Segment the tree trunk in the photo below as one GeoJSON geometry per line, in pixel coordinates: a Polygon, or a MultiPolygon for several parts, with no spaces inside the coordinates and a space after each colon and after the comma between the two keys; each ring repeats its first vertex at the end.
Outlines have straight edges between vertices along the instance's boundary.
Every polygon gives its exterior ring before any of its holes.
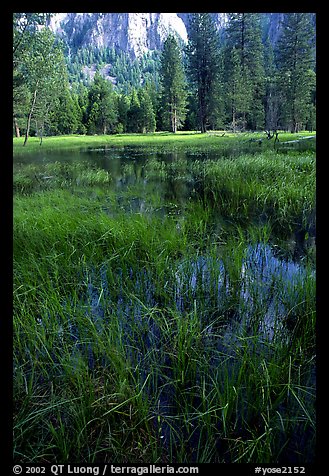
{"type": "Polygon", "coordinates": [[[44,128],[44,124],[42,124],[40,131],[40,141],[39,145],[41,146],[42,145],[43,137],[44,128]]]}
{"type": "Polygon", "coordinates": [[[232,112],[232,125],[233,131],[235,134],[236,130],[236,120],[235,109],[233,109],[232,112]]]}
{"type": "Polygon", "coordinates": [[[20,136],[20,130],[18,125],[16,116],[14,116],[14,124],[16,137],[19,138],[20,136]]]}
{"type": "Polygon", "coordinates": [[[199,117],[201,133],[205,133],[206,131],[206,108],[205,99],[204,94],[205,96],[205,88],[203,85],[201,88],[200,86],[198,93],[199,111],[199,117]]]}
{"type": "Polygon", "coordinates": [[[31,120],[32,116],[36,101],[37,91],[37,84],[33,95],[33,99],[29,113],[27,122],[27,126],[25,135],[24,146],[26,145],[29,135],[31,120]]]}
{"type": "Polygon", "coordinates": [[[242,120],[243,127],[242,125],[243,131],[246,130],[246,113],[244,110],[242,120]]]}
{"type": "Polygon", "coordinates": [[[178,110],[174,109],[173,114],[173,132],[176,133],[177,131],[177,111],[178,110]]]}

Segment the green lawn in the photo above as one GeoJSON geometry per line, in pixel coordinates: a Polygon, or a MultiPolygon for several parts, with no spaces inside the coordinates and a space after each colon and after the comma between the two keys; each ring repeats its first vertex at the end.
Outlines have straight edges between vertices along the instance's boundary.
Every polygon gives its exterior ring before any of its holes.
{"type": "MultiPolygon", "coordinates": [[[[259,144],[249,140],[261,138],[263,139],[262,147],[267,146],[273,147],[274,140],[267,140],[264,132],[252,133],[234,133],[219,131],[213,131],[205,134],[189,132],[180,132],[175,134],[167,132],[160,132],[145,134],[133,134],[99,135],[90,136],[82,135],[69,135],[49,137],[45,137],[41,146],[39,138],[34,137],[30,137],[25,147],[23,145],[24,141],[23,137],[13,139],[13,148],[14,154],[33,152],[40,150],[70,149],[92,147],[144,146],[158,146],[213,147],[230,146],[236,141],[248,143],[254,147],[259,144]]],[[[281,132],[279,135],[280,142],[295,140],[301,137],[315,135],[315,133],[303,132],[295,134],[281,132]]]]}

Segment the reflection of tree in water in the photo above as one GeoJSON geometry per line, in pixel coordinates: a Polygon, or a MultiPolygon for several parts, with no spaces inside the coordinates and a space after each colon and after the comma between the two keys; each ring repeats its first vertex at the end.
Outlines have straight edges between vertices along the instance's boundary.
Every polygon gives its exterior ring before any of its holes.
{"type": "Polygon", "coordinates": [[[177,202],[181,204],[185,202],[188,197],[190,188],[186,181],[187,170],[187,166],[186,155],[174,151],[167,154],[166,159],[166,178],[164,186],[164,199],[177,202]]]}
{"type": "Polygon", "coordinates": [[[187,185],[183,179],[175,179],[171,177],[166,180],[165,184],[164,193],[164,200],[176,201],[179,203],[185,202],[188,196],[189,189],[188,189],[187,185]]]}
{"type": "Polygon", "coordinates": [[[133,165],[135,180],[136,178],[136,182],[143,181],[144,181],[145,177],[145,173],[144,160],[143,162],[137,161],[135,161],[133,165]]]}
{"type": "Polygon", "coordinates": [[[140,182],[143,182],[145,178],[145,169],[144,171],[145,160],[141,161],[140,160],[132,161],[128,160],[127,162],[120,157],[116,157],[109,160],[103,160],[102,165],[103,168],[108,171],[113,180],[114,184],[119,188],[124,185],[133,185],[140,182]]]}

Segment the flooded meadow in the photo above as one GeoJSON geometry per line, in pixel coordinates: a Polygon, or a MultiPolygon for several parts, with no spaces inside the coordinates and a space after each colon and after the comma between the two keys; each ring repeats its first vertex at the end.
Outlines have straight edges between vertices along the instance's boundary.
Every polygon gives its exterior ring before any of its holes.
{"type": "Polygon", "coordinates": [[[315,153],[311,150],[261,150],[254,145],[246,149],[197,148],[164,150],[156,147],[106,147],[71,151],[41,152],[14,156],[14,458],[19,462],[94,463],[236,463],[240,462],[294,464],[313,463],[315,451],[315,310],[316,292],[315,153]]]}

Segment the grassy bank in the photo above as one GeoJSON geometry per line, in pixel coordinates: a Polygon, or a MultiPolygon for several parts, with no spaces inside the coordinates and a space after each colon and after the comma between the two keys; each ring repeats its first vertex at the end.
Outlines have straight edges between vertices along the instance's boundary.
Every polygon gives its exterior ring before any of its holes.
{"type": "MultiPolygon", "coordinates": [[[[23,147],[23,139],[14,138],[13,142],[14,150],[14,154],[34,152],[40,150],[76,149],[96,147],[145,146],[176,146],[180,147],[191,146],[198,146],[216,142],[216,138],[206,134],[194,133],[180,133],[176,134],[168,133],[150,133],[148,134],[131,134],[99,135],[92,136],[80,135],[58,136],[44,138],[41,147],[39,144],[39,139],[33,137],[29,139],[27,146],[23,147]]],[[[226,142],[232,135],[223,138],[226,142]]]]}
{"type": "MultiPolygon", "coordinates": [[[[145,195],[149,190],[133,184],[124,191],[120,201],[109,185],[111,178],[104,170],[74,163],[70,166],[58,162],[24,166],[14,171],[14,459],[18,463],[147,463],[238,462],[301,464],[313,461],[315,445],[315,278],[313,256],[306,254],[301,262],[292,261],[279,247],[281,232],[287,228],[291,232],[297,225],[309,231],[315,206],[314,157],[311,153],[291,153],[277,157],[265,151],[220,161],[188,161],[181,159],[165,164],[160,160],[149,160],[145,166],[145,180],[190,184],[191,196],[183,205],[170,198],[179,213],[168,213],[161,196],[145,195]],[[122,204],[141,195],[146,202],[148,213],[127,211],[122,204]]],[[[128,163],[123,172],[130,175],[128,163]]]]}
{"type": "MultiPolygon", "coordinates": [[[[149,147],[151,146],[173,148],[171,147],[186,148],[190,147],[213,148],[223,148],[238,144],[253,148],[261,148],[274,147],[274,140],[267,140],[265,133],[234,133],[217,131],[204,134],[196,132],[180,132],[175,134],[171,133],[162,132],[151,134],[124,134],[92,136],[79,135],[57,136],[44,138],[41,146],[38,138],[33,137],[29,138],[27,145],[23,147],[24,138],[13,138],[13,150],[15,155],[23,154],[42,150],[49,151],[63,149],[77,149],[95,147],[107,147],[136,146],[149,147]],[[261,139],[261,143],[257,142],[261,139]]],[[[279,136],[281,142],[291,141],[308,136],[316,134],[303,132],[295,134],[281,132],[279,136]]],[[[311,142],[310,146],[314,147],[313,141],[304,141],[311,142]]]]}

